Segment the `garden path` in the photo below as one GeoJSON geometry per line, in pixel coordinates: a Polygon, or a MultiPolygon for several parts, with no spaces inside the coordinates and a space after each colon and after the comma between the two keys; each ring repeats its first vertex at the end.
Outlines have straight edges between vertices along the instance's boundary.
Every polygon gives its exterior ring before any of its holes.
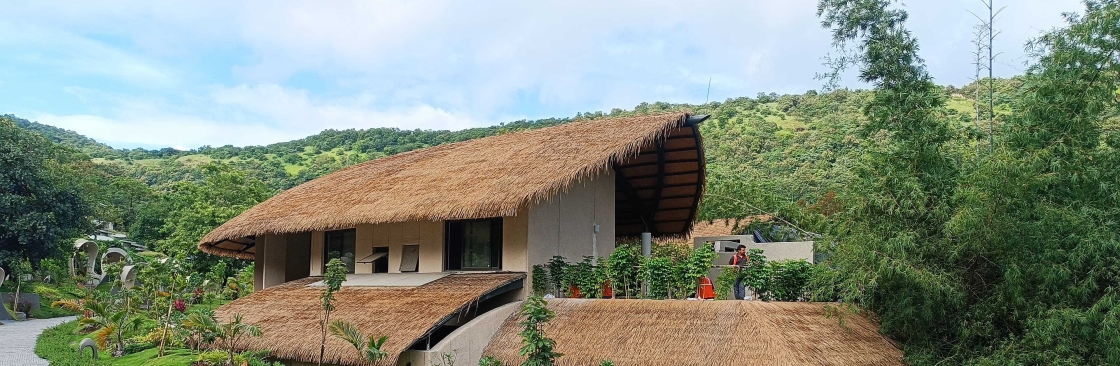
{"type": "Polygon", "coordinates": [[[71,316],[57,318],[28,320],[20,322],[9,321],[0,326],[0,365],[48,365],[47,361],[37,357],[34,351],[36,340],[45,329],[75,319],[71,316]]]}

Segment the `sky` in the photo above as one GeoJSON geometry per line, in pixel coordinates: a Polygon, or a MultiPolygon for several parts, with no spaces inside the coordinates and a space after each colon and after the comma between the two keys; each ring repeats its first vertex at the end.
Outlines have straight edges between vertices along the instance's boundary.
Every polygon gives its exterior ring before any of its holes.
{"type": "MultiPolygon", "coordinates": [[[[578,112],[631,108],[642,102],[700,103],[773,92],[799,94],[824,85],[813,76],[826,70],[821,58],[833,52],[829,31],[820,27],[815,0],[570,1],[284,1],[140,0],[70,1],[17,0],[6,2],[0,21],[0,112],[78,132],[117,148],[194,148],[204,145],[260,145],[302,138],[330,128],[464,129],[523,119],[573,116],[578,112]]],[[[973,76],[971,37],[976,20],[970,12],[985,12],[981,0],[912,0],[899,3],[910,12],[908,26],[917,38],[928,67],[938,84],[966,85],[973,76]]],[[[996,0],[996,6],[1008,5],[997,21],[995,76],[1014,76],[1025,71],[1024,42],[1063,23],[1061,13],[1081,11],[1078,0],[996,0]]],[[[841,85],[852,88],[867,88],[850,76],[841,85]]]]}

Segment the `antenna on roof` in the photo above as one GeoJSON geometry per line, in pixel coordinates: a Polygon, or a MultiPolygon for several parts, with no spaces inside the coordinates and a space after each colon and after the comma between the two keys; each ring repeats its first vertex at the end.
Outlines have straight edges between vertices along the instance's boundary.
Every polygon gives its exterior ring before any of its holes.
{"type": "Polygon", "coordinates": [[[710,95],[711,79],[710,77],[709,80],[706,97],[705,104],[707,104],[709,100],[710,95]]]}

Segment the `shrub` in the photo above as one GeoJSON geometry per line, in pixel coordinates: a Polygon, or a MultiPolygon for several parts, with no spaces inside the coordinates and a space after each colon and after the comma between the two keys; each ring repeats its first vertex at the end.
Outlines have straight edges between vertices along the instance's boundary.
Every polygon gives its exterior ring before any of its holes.
{"type": "Polygon", "coordinates": [[[766,295],[766,300],[789,301],[798,301],[807,298],[808,290],[808,284],[812,273],[813,265],[803,260],[792,261],[792,260],[784,261],[770,262],[771,270],[771,276],[768,287],[769,291],[766,295]]]}
{"type": "Polygon", "coordinates": [[[526,300],[521,312],[523,319],[520,324],[523,328],[520,334],[522,341],[522,346],[519,351],[519,355],[527,358],[521,366],[547,366],[554,365],[557,358],[563,355],[554,351],[556,342],[545,335],[543,331],[544,325],[556,316],[554,312],[546,308],[547,304],[541,297],[533,296],[526,300]]]}
{"type": "Polygon", "coordinates": [[[479,362],[479,366],[502,366],[501,362],[496,357],[492,356],[485,356],[481,358],[479,362]]]}
{"type": "Polygon", "coordinates": [[[30,318],[43,319],[54,318],[59,317],[70,316],[78,314],[78,312],[62,308],[41,305],[39,309],[34,310],[27,314],[30,318]]]}
{"type": "Polygon", "coordinates": [[[29,286],[29,292],[37,294],[41,297],[41,301],[45,300],[47,302],[59,300],[63,298],[61,291],[49,285],[41,283],[35,283],[29,286]]]}
{"type": "Polygon", "coordinates": [[[547,264],[549,280],[557,295],[565,292],[567,287],[564,280],[565,276],[565,270],[569,265],[562,256],[553,256],[547,264]]]}
{"type": "Polygon", "coordinates": [[[641,263],[640,246],[630,244],[618,246],[609,256],[606,264],[612,287],[615,292],[616,298],[621,291],[628,297],[632,297],[634,291],[640,288],[638,281],[639,275],[639,268],[641,263]]]}
{"type": "Polygon", "coordinates": [[[534,295],[543,296],[548,290],[548,282],[549,282],[547,273],[541,265],[533,265],[532,272],[532,292],[534,295]]]}
{"type": "MultiPolygon", "coordinates": [[[[197,363],[209,366],[224,366],[227,364],[228,356],[225,351],[207,351],[199,354],[196,360],[197,363]]],[[[234,365],[241,365],[247,362],[245,356],[241,354],[233,355],[234,365]]]]}
{"type": "Polygon", "coordinates": [[[128,344],[124,348],[124,354],[131,354],[154,348],[156,347],[156,344],[151,343],[147,342],[137,342],[128,344]]]}
{"type": "Polygon", "coordinates": [[[672,285],[673,273],[673,263],[671,259],[667,257],[654,257],[645,260],[641,268],[641,279],[647,283],[647,297],[655,299],[663,299],[668,297],[670,289],[672,285]]]}
{"type": "Polygon", "coordinates": [[[731,293],[732,293],[734,285],[739,275],[739,268],[735,267],[723,267],[719,275],[716,280],[715,286],[716,296],[716,300],[728,300],[731,293]]]}

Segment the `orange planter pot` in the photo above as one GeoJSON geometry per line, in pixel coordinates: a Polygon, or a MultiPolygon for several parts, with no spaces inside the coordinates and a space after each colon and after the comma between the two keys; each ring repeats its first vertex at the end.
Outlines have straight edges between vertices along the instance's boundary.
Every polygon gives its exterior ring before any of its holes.
{"type": "Polygon", "coordinates": [[[603,283],[602,288],[602,297],[605,298],[613,298],[613,290],[611,286],[611,281],[607,281],[603,283]]]}
{"type": "Polygon", "coordinates": [[[581,298],[582,296],[580,292],[578,287],[572,284],[569,288],[570,298],[581,298]]]}
{"type": "Polygon", "coordinates": [[[716,296],[712,282],[709,278],[705,276],[700,278],[698,292],[698,298],[703,299],[715,299],[716,296]]]}

